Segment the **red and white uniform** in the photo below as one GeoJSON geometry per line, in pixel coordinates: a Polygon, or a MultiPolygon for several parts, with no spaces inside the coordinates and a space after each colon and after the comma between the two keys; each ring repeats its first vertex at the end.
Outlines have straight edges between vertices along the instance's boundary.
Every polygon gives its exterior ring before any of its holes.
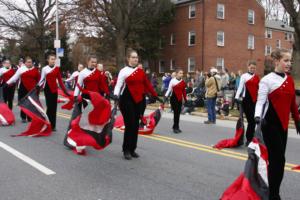
{"type": "Polygon", "coordinates": [[[135,103],[138,103],[142,101],[144,97],[144,94],[149,92],[152,96],[156,97],[158,93],[156,93],[143,70],[137,67],[133,68],[128,66],[126,66],[119,72],[117,83],[114,90],[114,94],[118,96],[122,95],[124,91],[125,87],[127,87],[135,103]]]}
{"type": "Polygon", "coordinates": [[[286,131],[288,128],[290,113],[292,113],[292,116],[297,123],[300,119],[296,103],[295,90],[295,85],[292,77],[286,74],[285,77],[282,77],[273,72],[266,76],[262,79],[259,85],[258,99],[256,104],[255,113],[255,117],[259,117],[263,118],[269,111],[270,103],[275,110],[276,114],[280,121],[283,129],[286,131]]]}
{"type": "Polygon", "coordinates": [[[15,70],[14,70],[11,68],[7,69],[6,67],[2,67],[0,70],[0,84],[4,83],[8,83],[6,82],[15,74],[15,70]]]}
{"type": "Polygon", "coordinates": [[[20,85],[21,83],[26,89],[28,91],[32,90],[36,85],[40,79],[40,74],[37,68],[34,67],[28,68],[24,65],[22,65],[16,72],[7,82],[8,85],[10,85],[15,83],[20,79],[18,86],[19,89],[20,85]]]}
{"type": "Polygon", "coordinates": [[[186,89],[186,84],[183,79],[178,80],[177,78],[173,78],[170,82],[168,89],[165,95],[167,98],[172,92],[175,95],[178,101],[182,101],[182,99],[187,100],[186,89]]]}
{"type": "Polygon", "coordinates": [[[259,83],[259,79],[258,75],[255,74],[245,73],[241,76],[239,86],[237,91],[236,94],[235,98],[238,99],[241,97],[245,98],[246,94],[246,90],[248,91],[251,97],[252,102],[254,102],[254,104],[257,100],[257,95],[259,83]]]}
{"type": "MultiPolygon", "coordinates": [[[[95,68],[93,69],[85,68],[79,73],[78,78],[77,84],[83,88],[90,91],[97,92],[105,93],[105,94],[109,95],[109,91],[108,86],[106,82],[105,77],[99,70],[95,68]]],[[[75,89],[74,96],[78,96],[80,94],[80,90],[77,86],[75,89]]]]}
{"type": "Polygon", "coordinates": [[[60,69],[58,66],[51,67],[47,65],[48,66],[43,67],[41,74],[41,78],[38,84],[40,86],[44,88],[47,83],[49,87],[51,92],[53,93],[57,93],[58,86],[57,83],[58,81],[58,83],[63,90],[66,91],[65,87],[62,80],[60,69]]]}

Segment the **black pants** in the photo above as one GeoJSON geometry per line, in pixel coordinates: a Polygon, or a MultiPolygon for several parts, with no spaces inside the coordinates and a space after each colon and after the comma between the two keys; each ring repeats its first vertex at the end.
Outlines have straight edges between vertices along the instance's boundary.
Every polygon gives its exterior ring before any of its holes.
{"type": "Polygon", "coordinates": [[[287,142],[287,130],[285,131],[282,127],[281,123],[276,113],[271,104],[269,104],[269,108],[264,120],[262,124],[262,129],[264,141],[268,150],[269,159],[268,174],[269,186],[270,196],[269,200],[275,200],[280,199],[279,192],[280,194],[280,186],[284,175],[285,159],[285,154],[287,142]]]}
{"type": "Polygon", "coordinates": [[[8,106],[12,111],[13,106],[13,102],[15,89],[15,86],[10,86],[12,87],[7,87],[3,89],[3,94],[4,102],[8,104],[8,106]]]}
{"type": "Polygon", "coordinates": [[[251,98],[249,95],[248,96],[246,91],[246,95],[244,99],[243,100],[242,105],[244,113],[245,113],[248,124],[246,132],[246,135],[247,141],[252,141],[254,135],[256,123],[255,125],[255,117],[254,119],[255,111],[255,103],[253,103],[251,98]]]}
{"type": "Polygon", "coordinates": [[[173,111],[174,115],[173,122],[173,129],[179,129],[179,124],[181,109],[182,105],[182,101],[178,101],[175,95],[173,93],[170,99],[171,107],[173,111]]]}
{"type": "Polygon", "coordinates": [[[52,129],[55,129],[56,127],[56,118],[57,106],[57,102],[58,94],[56,93],[52,93],[47,83],[45,85],[44,91],[46,102],[47,109],[46,113],[48,117],[51,124],[52,129]]]}
{"type": "MultiPolygon", "coordinates": [[[[18,93],[18,101],[19,101],[27,95],[29,91],[27,91],[27,90],[22,83],[22,81],[19,86],[18,93]]],[[[20,115],[22,120],[30,120],[30,118],[22,111],[21,110],[20,115]]]]}
{"type": "Polygon", "coordinates": [[[139,120],[142,113],[141,111],[142,105],[144,102],[142,101],[138,103],[135,103],[130,93],[126,87],[123,93],[120,98],[120,102],[119,104],[120,110],[123,116],[125,125],[124,139],[123,142],[123,152],[133,152],[136,150],[138,138],[139,120]]]}

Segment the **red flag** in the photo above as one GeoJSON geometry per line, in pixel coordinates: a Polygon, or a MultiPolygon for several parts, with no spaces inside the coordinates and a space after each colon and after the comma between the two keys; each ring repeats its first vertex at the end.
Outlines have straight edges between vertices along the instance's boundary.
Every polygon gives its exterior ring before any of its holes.
{"type": "MultiPolygon", "coordinates": [[[[145,135],[147,135],[152,134],[155,128],[159,122],[161,118],[161,110],[163,110],[163,108],[161,107],[158,109],[146,116],[143,116],[141,120],[143,125],[143,126],[140,127],[139,130],[138,134],[145,135]]],[[[114,126],[116,128],[121,129],[119,130],[124,130],[125,128],[123,117],[122,115],[119,115],[116,119],[114,126]]]]}
{"type": "Polygon", "coordinates": [[[300,165],[297,166],[292,168],[292,170],[300,170],[300,165]]]}
{"type": "Polygon", "coordinates": [[[36,89],[34,89],[28,93],[24,98],[20,100],[19,105],[21,109],[25,114],[31,118],[31,121],[26,131],[22,132],[23,133],[16,135],[12,135],[15,136],[31,136],[36,137],[43,136],[47,136],[51,135],[52,130],[51,127],[49,120],[40,102],[36,89]]]}
{"type": "Polygon", "coordinates": [[[237,147],[243,145],[244,134],[244,130],[243,115],[242,107],[241,105],[239,106],[240,116],[237,122],[236,127],[235,134],[234,138],[226,139],[220,141],[215,145],[212,147],[219,149],[228,148],[232,148],[237,147]]]}
{"type": "Polygon", "coordinates": [[[3,87],[0,87],[0,125],[5,126],[7,126],[11,125],[15,122],[15,118],[13,113],[12,110],[9,109],[8,105],[4,102],[3,93],[3,87]]]}
{"type": "Polygon", "coordinates": [[[248,159],[246,163],[244,171],[226,190],[223,194],[220,200],[269,200],[268,174],[267,170],[268,164],[268,155],[266,146],[264,145],[262,137],[260,131],[260,124],[257,129],[257,132],[255,137],[249,145],[248,148],[248,159]]]}
{"type": "MultiPolygon", "coordinates": [[[[93,106],[92,110],[87,114],[89,115],[84,117],[81,110],[81,104],[75,104],[70,123],[69,128],[65,140],[65,145],[71,148],[77,154],[81,155],[85,155],[85,147],[90,146],[98,150],[103,149],[111,143],[112,139],[112,133],[113,125],[115,120],[116,108],[111,111],[111,107],[108,101],[99,94],[94,92],[84,92],[89,96],[90,100],[89,103],[93,106]],[[86,122],[82,122],[82,120],[86,120],[86,122]]],[[[86,106],[85,111],[88,111],[88,106],[86,106]]]]}
{"type": "Polygon", "coordinates": [[[67,91],[69,95],[69,96],[64,92],[60,89],[58,89],[58,95],[64,97],[58,99],[58,103],[66,103],[60,107],[63,109],[68,110],[69,110],[73,109],[74,101],[74,92],[70,90],[67,91]]]}

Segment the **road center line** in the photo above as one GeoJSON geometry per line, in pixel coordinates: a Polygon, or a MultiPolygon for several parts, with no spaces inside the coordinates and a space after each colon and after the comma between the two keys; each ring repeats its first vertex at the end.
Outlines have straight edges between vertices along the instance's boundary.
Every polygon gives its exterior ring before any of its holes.
{"type": "Polygon", "coordinates": [[[55,172],[46,167],[34,160],[23,154],[15,149],[4,143],[0,141],[0,147],[13,155],[26,163],[30,165],[34,168],[35,168],[46,175],[52,175],[56,174],[55,172]]]}

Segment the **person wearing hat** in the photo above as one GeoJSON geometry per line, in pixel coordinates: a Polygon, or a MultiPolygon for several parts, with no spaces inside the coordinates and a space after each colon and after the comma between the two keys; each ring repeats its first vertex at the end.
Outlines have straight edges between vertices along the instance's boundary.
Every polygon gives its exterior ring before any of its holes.
{"type": "Polygon", "coordinates": [[[207,104],[208,120],[203,123],[207,124],[215,124],[216,122],[216,113],[215,109],[217,94],[220,90],[220,79],[217,74],[218,74],[218,70],[215,68],[211,68],[210,72],[207,76],[207,78],[205,82],[206,92],[205,96],[207,101],[206,106],[207,104]]]}

